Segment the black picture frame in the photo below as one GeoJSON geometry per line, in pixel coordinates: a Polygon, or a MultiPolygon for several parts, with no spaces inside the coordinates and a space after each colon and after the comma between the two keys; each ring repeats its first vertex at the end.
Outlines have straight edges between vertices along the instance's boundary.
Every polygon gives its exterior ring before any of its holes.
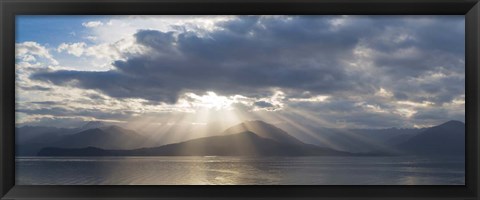
{"type": "Polygon", "coordinates": [[[1,132],[0,139],[0,198],[5,199],[34,199],[38,198],[49,199],[144,199],[226,199],[231,198],[254,199],[374,199],[479,199],[479,147],[480,141],[478,136],[479,108],[479,96],[480,36],[480,4],[478,0],[329,0],[137,0],[105,0],[101,1],[83,0],[0,0],[1,24],[1,65],[0,128],[1,132]],[[323,14],[334,15],[338,14],[361,15],[465,15],[466,29],[466,122],[466,186],[293,186],[27,186],[15,185],[14,133],[15,123],[15,15],[21,14],[78,15],[138,15],[161,14],[210,14],[214,15],[223,14],[323,14]]]}

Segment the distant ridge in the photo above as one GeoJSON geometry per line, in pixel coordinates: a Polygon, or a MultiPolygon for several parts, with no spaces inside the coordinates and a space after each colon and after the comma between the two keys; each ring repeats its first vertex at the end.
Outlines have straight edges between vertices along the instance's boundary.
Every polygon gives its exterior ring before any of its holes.
{"type": "Polygon", "coordinates": [[[90,121],[88,122],[82,126],[83,127],[78,128],[78,132],[83,131],[90,129],[106,127],[108,125],[100,121],[90,121]]]}
{"type": "Polygon", "coordinates": [[[94,147],[110,149],[128,149],[139,148],[143,146],[147,139],[134,131],[113,125],[108,125],[102,122],[92,121],[87,123],[79,128],[71,128],[35,127],[25,126],[16,129],[17,140],[16,141],[17,148],[15,154],[22,156],[32,156],[37,155],[40,150],[47,147],[70,148],[83,148],[91,146],[94,147]]]}
{"type": "Polygon", "coordinates": [[[429,155],[465,155],[465,124],[462,122],[453,120],[444,123],[440,125],[429,128],[420,133],[414,137],[398,145],[398,148],[409,154],[420,155],[428,154],[429,155]]]}
{"type": "MultiPolygon", "coordinates": [[[[315,133],[321,135],[322,141],[333,144],[342,144],[329,146],[308,144],[292,136],[282,129],[263,121],[256,120],[244,122],[228,128],[224,132],[206,134],[217,136],[192,139],[172,144],[152,146],[148,138],[133,131],[117,126],[107,125],[100,122],[90,122],[81,127],[96,127],[81,131],[77,128],[68,129],[62,128],[25,126],[16,128],[16,155],[25,156],[43,155],[66,154],[79,155],[83,153],[90,155],[97,151],[101,155],[216,155],[285,156],[349,155],[399,155],[403,154],[414,155],[465,155],[465,123],[458,121],[449,121],[434,127],[415,129],[380,129],[376,130],[362,129],[354,130],[318,129],[315,133]],[[362,148],[370,143],[371,148],[362,148]],[[365,149],[362,151],[356,151],[350,149],[365,149]]],[[[313,142],[304,137],[303,141],[313,142]]]]}
{"type": "Polygon", "coordinates": [[[264,122],[258,121],[249,121],[228,129],[223,133],[233,133],[224,135],[207,137],[185,141],[180,143],[170,144],[152,148],[144,148],[128,150],[108,150],[92,147],[77,149],[55,148],[44,148],[37,154],[40,156],[352,156],[352,153],[339,151],[327,148],[322,148],[314,145],[306,144],[289,135],[284,131],[264,122]],[[249,130],[253,130],[261,132],[260,134],[249,130]],[[241,129],[249,129],[243,131],[241,129]]]}
{"type": "Polygon", "coordinates": [[[241,132],[250,131],[256,134],[261,137],[267,138],[281,143],[301,145],[306,144],[296,138],[290,135],[283,130],[265,122],[260,120],[255,120],[251,121],[247,121],[231,127],[224,131],[224,134],[232,134],[241,132]]]}
{"type": "Polygon", "coordinates": [[[91,146],[94,147],[109,149],[125,149],[140,148],[146,142],[145,138],[134,131],[122,128],[118,126],[113,125],[111,126],[103,126],[100,128],[93,128],[89,129],[73,134],[64,137],[52,144],[56,147],[69,148],[82,148],[91,146]]]}

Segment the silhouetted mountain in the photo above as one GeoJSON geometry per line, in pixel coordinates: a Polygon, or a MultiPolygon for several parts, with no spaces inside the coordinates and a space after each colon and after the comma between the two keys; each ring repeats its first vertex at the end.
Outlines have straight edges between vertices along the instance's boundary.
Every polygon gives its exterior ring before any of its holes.
{"type": "Polygon", "coordinates": [[[118,126],[109,126],[105,127],[99,128],[94,128],[83,131],[70,135],[64,137],[52,144],[53,147],[83,148],[88,147],[94,147],[108,149],[129,149],[142,147],[146,140],[144,137],[138,134],[134,131],[122,128],[118,126]]]}
{"type": "Polygon", "coordinates": [[[63,128],[47,127],[27,126],[16,128],[16,149],[15,154],[22,156],[31,156],[36,155],[41,149],[46,147],[83,148],[91,146],[100,148],[127,149],[138,148],[142,147],[147,139],[133,131],[116,126],[107,126],[100,122],[89,122],[80,128],[63,128]],[[102,127],[100,128],[95,128],[84,130],[82,130],[91,127],[102,127]]]}
{"type": "Polygon", "coordinates": [[[53,127],[31,126],[25,126],[16,128],[15,138],[16,148],[15,155],[29,156],[36,155],[39,150],[45,147],[50,146],[54,142],[59,140],[66,135],[74,133],[77,129],[59,128],[53,127]]]}
{"type": "Polygon", "coordinates": [[[383,129],[350,129],[348,130],[364,137],[366,137],[370,138],[374,141],[384,143],[387,145],[394,145],[399,143],[407,138],[410,138],[425,130],[425,128],[387,128],[383,129]]]}
{"type": "Polygon", "coordinates": [[[295,136],[302,141],[322,147],[333,148],[339,150],[358,153],[362,152],[383,151],[393,151],[395,146],[399,143],[405,141],[410,138],[423,131],[423,129],[413,128],[396,128],[374,129],[357,129],[335,128],[329,128],[314,126],[306,124],[300,124],[296,126],[287,123],[285,124],[279,124],[280,127],[290,133],[296,133],[295,136]]]}
{"type": "Polygon", "coordinates": [[[106,150],[92,147],[80,149],[50,148],[43,149],[39,152],[38,156],[341,156],[354,155],[347,152],[343,152],[325,148],[321,148],[313,145],[303,144],[302,145],[281,143],[274,140],[261,137],[249,131],[239,133],[221,136],[214,136],[191,140],[184,142],[166,145],[153,148],[146,148],[130,150],[106,150]]]}
{"type": "Polygon", "coordinates": [[[250,131],[246,131],[244,132],[221,136],[214,136],[196,139],[174,144],[165,145],[157,148],[142,149],[155,155],[179,155],[186,156],[190,155],[203,156],[211,155],[224,156],[294,156],[319,155],[351,155],[346,152],[342,152],[326,148],[321,148],[313,145],[305,144],[299,144],[283,143],[267,138],[262,137],[255,133],[250,131]]]}
{"type": "Polygon", "coordinates": [[[283,130],[265,122],[258,120],[254,121],[247,121],[240,124],[234,126],[224,131],[224,134],[232,134],[250,131],[256,134],[261,137],[269,139],[276,141],[280,143],[300,145],[306,144],[296,138],[291,136],[283,130]]]}
{"type": "Polygon", "coordinates": [[[60,139],[60,137],[67,135],[76,133],[90,129],[95,128],[105,127],[107,125],[102,122],[94,121],[90,121],[81,127],[77,128],[59,128],[55,127],[35,126],[24,126],[16,128],[16,142],[20,144],[31,143],[50,143],[60,139]]]}
{"type": "Polygon", "coordinates": [[[17,143],[27,143],[32,140],[50,140],[53,138],[51,137],[44,137],[50,135],[54,136],[62,133],[71,132],[73,131],[73,129],[59,128],[54,127],[34,126],[24,126],[22,127],[17,127],[16,130],[16,138],[15,138],[17,143]]]}
{"type": "MultiPolygon", "coordinates": [[[[127,150],[108,150],[92,147],[78,149],[54,148],[46,148],[41,150],[38,155],[43,156],[103,156],[107,155],[112,156],[316,156],[333,155],[337,156],[354,155],[350,153],[339,151],[327,148],[323,148],[310,144],[306,144],[291,136],[284,131],[270,124],[260,121],[248,121],[232,127],[223,132],[223,135],[200,138],[178,143],[170,144],[158,147],[127,150]]],[[[98,134],[99,129],[93,129],[94,133],[98,134]]],[[[67,146],[72,147],[72,145],[67,146]]]]}
{"type": "MultiPolygon", "coordinates": [[[[86,130],[76,133],[70,133],[80,129],[65,129],[69,134],[59,134],[59,132],[48,132],[48,130],[62,130],[56,129],[41,128],[37,131],[47,134],[33,143],[23,143],[17,147],[17,155],[61,155],[82,155],[86,156],[105,155],[118,156],[122,155],[155,156],[219,155],[278,156],[306,156],[329,155],[389,155],[403,153],[419,155],[424,154],[464,154],[465,125],[458,121],[450,121],[435,127],[419,129],[336,129],[320,128],[308,135],[321,142],[312,141],[304,139],[308,144],[290,135],[285,131],[263,121],[248,121],[228,128],[219,135],[188,140],[160,146],[152,147],[150,139],[142,136],[133,131],[116,126],[105,126],[101,123],[92,122],[83,127],[101,127],[86,130]]],[[[303,136],[307,134],[296,134],[303,136]]]]}
{"type": "Polygon", "coordinates": [[[419,155],[424,154],[447,155],[463,155],[465,152],[465,123],[458,121],[450,121],[440,125],[428,128],[419,134],[402,143],[397,146],[399,149],[409,154],[419,155]]]}
{"type": "Polygon", "coordinates": [[[98,128],[102,128],[108,126],[108,125],[102,122],[98,121],[92,121],[88,122],[84,125],[81,127],[77,129],[77,132],[85,131],[86,130],[98,128]]]}

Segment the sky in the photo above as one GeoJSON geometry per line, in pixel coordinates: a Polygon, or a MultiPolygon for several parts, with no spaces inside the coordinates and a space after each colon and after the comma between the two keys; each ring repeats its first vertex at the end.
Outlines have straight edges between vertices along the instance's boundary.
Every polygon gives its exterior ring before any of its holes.
{"type": "Polygon", "coordinates": [[[42,126],[75,127],[89,121],[101,121],[118,124],[137,129],[155,130],[180,124],[190,129],[217,124],[227,127],[246,120],[260,119],[275,124],[287,124],[301,128],[315,126],[339,128],[405,128],[434,126],[450,120],[465,120],[465,16],[16,16],[16,126],[31,125],[42,126]]]}

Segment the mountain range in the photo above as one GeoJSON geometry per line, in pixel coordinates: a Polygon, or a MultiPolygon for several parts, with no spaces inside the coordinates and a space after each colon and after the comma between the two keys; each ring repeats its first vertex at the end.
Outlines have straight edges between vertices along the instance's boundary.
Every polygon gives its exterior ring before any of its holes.
{"type": "Polygon", "coordinates": [[[82,148],[91,146],[93,147],[115,149],[130,149],[143,147],[143,145],[147,140],[145,137],[133,131],[114,125],[110,126],[100,122],[89,122],[80,128],[67,128],[37,127],[26,126],[18,128],[16,128],[16,155],[27,156],[34,156],[43,148],[48,147],[71,148],[82,148]]]}
{"type": "Polygon", "coordinates": [[[151,145],[149,139],[134,131],[117,126],[109,126],[99,122],[91,122],[82,127],[74,129],[63,129],[43,127],[37,129],[33,127],[23,127],[17,128],[17,155],[62,156],[122,156],[126,155],[145,156],[206,156],[210,155],[225,156],[315,156],[328,155],[332,156],[347,155],[353,156],[359,155],[426,154],[450,154],[459,155],[464,153],[465,129],[464,123],[457,121],[450,121],[434,127],[417,129],[379,129],[370,131],[366,129],[348,130],[333,129],[324,135],[333,138],[332,133],[337,132],[337,138],[343,138],[346,144],[355,144],[355,140],[375,146],[362,152],[348,151],[343,149],[314,143],[309,144],[291,135],[284,130],[266,122],[257,120],[258,121],[247,121],[231,127],[216,135],[163,145],[151,145]],[[35,129],[38,133],[36,137],[32,136],[35,129]]]}
{"type": "Polygon", "coordinates": [[[194,139],[183,142],[148,148],[141,148],[129,150],[111,150],[92,147],[82,148],[64,148],[52,147],[43,149],[37,154],[40,156],[136,156],[319,156],[323,155],[338,156],[353,155],[352,153],[340,151],[328,148],[324,148],[302,142],[284,131],[270,124],[260,121],[248,121],[229,128],[219,135],[194,139]]]}
{"type": "Polygon", "coordinates": [[[445,123],[438,126],[432,127],[425,130],[419,134],[397,145],[396,148],[402,150],[404,153],[416,155],[423,154],[451,155],[465,155],[465,124],[459,121],[450,121],[445,123]]]}

